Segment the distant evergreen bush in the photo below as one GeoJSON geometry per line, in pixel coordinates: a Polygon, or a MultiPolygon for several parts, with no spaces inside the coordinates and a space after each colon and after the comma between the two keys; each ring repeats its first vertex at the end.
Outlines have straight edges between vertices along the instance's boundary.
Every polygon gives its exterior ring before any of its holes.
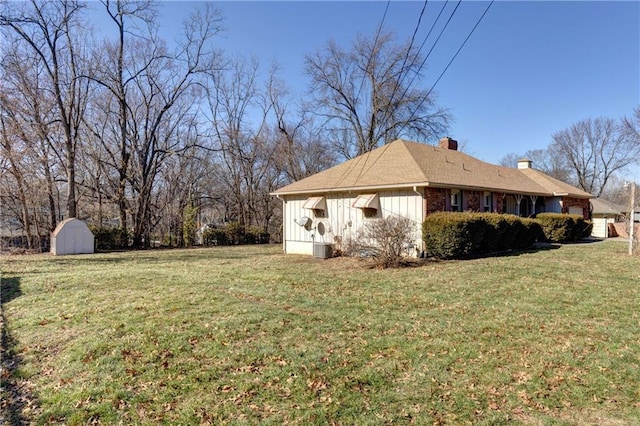
{"type": "Polygon", "coordinates": [[[206,246],[221,246],[228,245],[251,244],[267,244],[270,240],[270,234],[257,227],[250,227],[246,229],[236,222],[232,222],[220,227],[210,227],[203,232],[203,244],[206,246]]]}
{"type": "Polygon", "coordinates": [[[126,229],[118,227],[113,228],[91,228],[92,233],[94,234],[95,248],[97,250],[115,250],[129,248],[129,235],[126,229]]]}

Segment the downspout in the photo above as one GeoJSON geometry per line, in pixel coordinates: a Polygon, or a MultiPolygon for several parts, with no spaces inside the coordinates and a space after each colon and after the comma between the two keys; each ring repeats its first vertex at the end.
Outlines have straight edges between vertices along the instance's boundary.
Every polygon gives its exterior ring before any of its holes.
{"type": "Polygon", "coordinates": [[[275,194],[277,199],[281,200],[282,202],[282,214],[283,218],[282,223],[282,236],[283,240],[282,243],[282,247],[283,253],[287,254],[286,253],[286,221],[286,200],[279,195],[280,194],[275,194]]]}
{"type": "Polygon", "coordinates": [[[419,247],[420,248],[416,247],[416,257],[424,257],[424,248],[422,242],[421,232],[422,228],[422,223],[425,218],[425,202],[424,195],[417,190],[417,186],[415,184],[413,187],[413,192],[419,196],[421,201],[421,205],[420,220],[418,228],[418,235],[420,235],[420,239],[418,237],[419,247]]]}

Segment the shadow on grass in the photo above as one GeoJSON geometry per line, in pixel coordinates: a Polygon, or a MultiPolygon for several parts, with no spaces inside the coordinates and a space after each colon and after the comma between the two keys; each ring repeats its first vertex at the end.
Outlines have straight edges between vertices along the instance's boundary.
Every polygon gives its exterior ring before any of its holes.
{"type": "Polygon", "coordinates": [[[246,244],[244,245],[199,246],[185,247],[172,247],[134,248],[123,250],[100,250],[95,253],[104,254],[131,254],[131,257],[125,256],[118,258],[111,257],[105,258],[92,258],[87,260],[91,262],[98,263],[129,262],[133,259],[136,261],[157,261],[160,255],[170,253],[172,260],[180,261],[185,260],[189,260],[200,257],[205,257],[211,260],[231,260],[274,255],[274,253],[267,249],[275,248],[280,248],[282,244],[246,244]]]}
{"type": "Polygon", "coordinates": [[[585,238],[577,241],[565,242],[561,243],[541,242],[536,243],[531,247],[524,249],[516,249],[502,252],[482,253],[456,259],[457,260],[462,260],[477,259],[497,257],[512,257],[544,251],[555,250],[559,249],[563,246],[588,245],[604,241],[603,239],[593,238],[585,238]]]}
{"type": "Polygon", "coordinates": [[[18,383],[16,379],[16,373],[21,364],[21,357],[15,352],[16,341],[9,331],[5,315],[5,304],[21,296],[20,283],[20,277],[3,277],[0,281],[0,364],[2,372],[0,375],[0,389],[2,397],[0,404],[0,424],[17,425],[28,424],[22,415],[23,410],[27,405],[31,405],[35,402],[35,398],[18,383]]]}
{"type": "Polygon", "coordinates": [[[533,246],[525,249],[516,249],[496,252],[484,253],[478,253],[447,259],[440,259],[431,257],[427,257],[424,261],[428,262],[458,261],[480,259],[502,257],[515,257],[527,254],[535,253],[543,251],[556,250],[561,248],[562,244],[556,243],[537,243],[533,246]]]}

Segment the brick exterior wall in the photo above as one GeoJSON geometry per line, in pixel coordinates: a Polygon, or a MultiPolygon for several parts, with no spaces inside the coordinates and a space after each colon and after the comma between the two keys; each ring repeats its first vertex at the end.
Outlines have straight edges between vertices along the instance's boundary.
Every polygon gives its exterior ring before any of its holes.
{"type": "MultiPolygon", "coordinates": [[[[424,187],[424,208],[425,216],[440,211],[451,211],[451,207],[448,200],[451,194],[451,190],[443,188],[438,188],[424,187]]],[[[461,207],[462,211],[483,211],[484,207],[484,191],[469,191],[467,190],[462,192],[463,198],[461,207]]],[[[590,203],[588,199],[578,199],[570,197],[563,197],[562,202],[562,213],[568,213],[570,207],[578,206],[582,209],[584,219],[589,220],[590,203]]],[[[506,202],[505,198],[506,194],[500,193],[492,192],[492,211],[502,213],[506,202]]],[[[536,205],[540,204],[544,207],[544,197],[538,197],[536,205]]],[[[532,209],[536,208],[532,206],[532,209]]]]}
{"type": "Polygon", "coordinates": [[[583,212],[583,216],[585,220],[589,219],[590,206],[589,199],[578,199],[570,197],[563,197],[562,202],[563,200],[562,207],[562,213],[568,213],[570,207],[577,206],[582,208],[583,212]]]}

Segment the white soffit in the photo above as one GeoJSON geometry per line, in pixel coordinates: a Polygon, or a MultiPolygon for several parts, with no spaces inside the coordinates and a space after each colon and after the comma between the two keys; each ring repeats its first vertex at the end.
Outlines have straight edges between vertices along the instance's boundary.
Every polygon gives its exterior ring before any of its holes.
{"type": "Polygon", "coordinates": [[[319,210],[323,210],[326,211],[327,207],[325,198],[321,196],[317,196],[315,197],[309,197],[304,203],[302,207],[305,209],[319,210]]]}
{"type": "Polygon", "coordinates": [[[365,208],[374,209],[378,210],[380,208],[379,201],[377,194],[362,194],[357,197],[353,203],[351,207],[357,208],[361,208],[361,209],[365,208]]]}

